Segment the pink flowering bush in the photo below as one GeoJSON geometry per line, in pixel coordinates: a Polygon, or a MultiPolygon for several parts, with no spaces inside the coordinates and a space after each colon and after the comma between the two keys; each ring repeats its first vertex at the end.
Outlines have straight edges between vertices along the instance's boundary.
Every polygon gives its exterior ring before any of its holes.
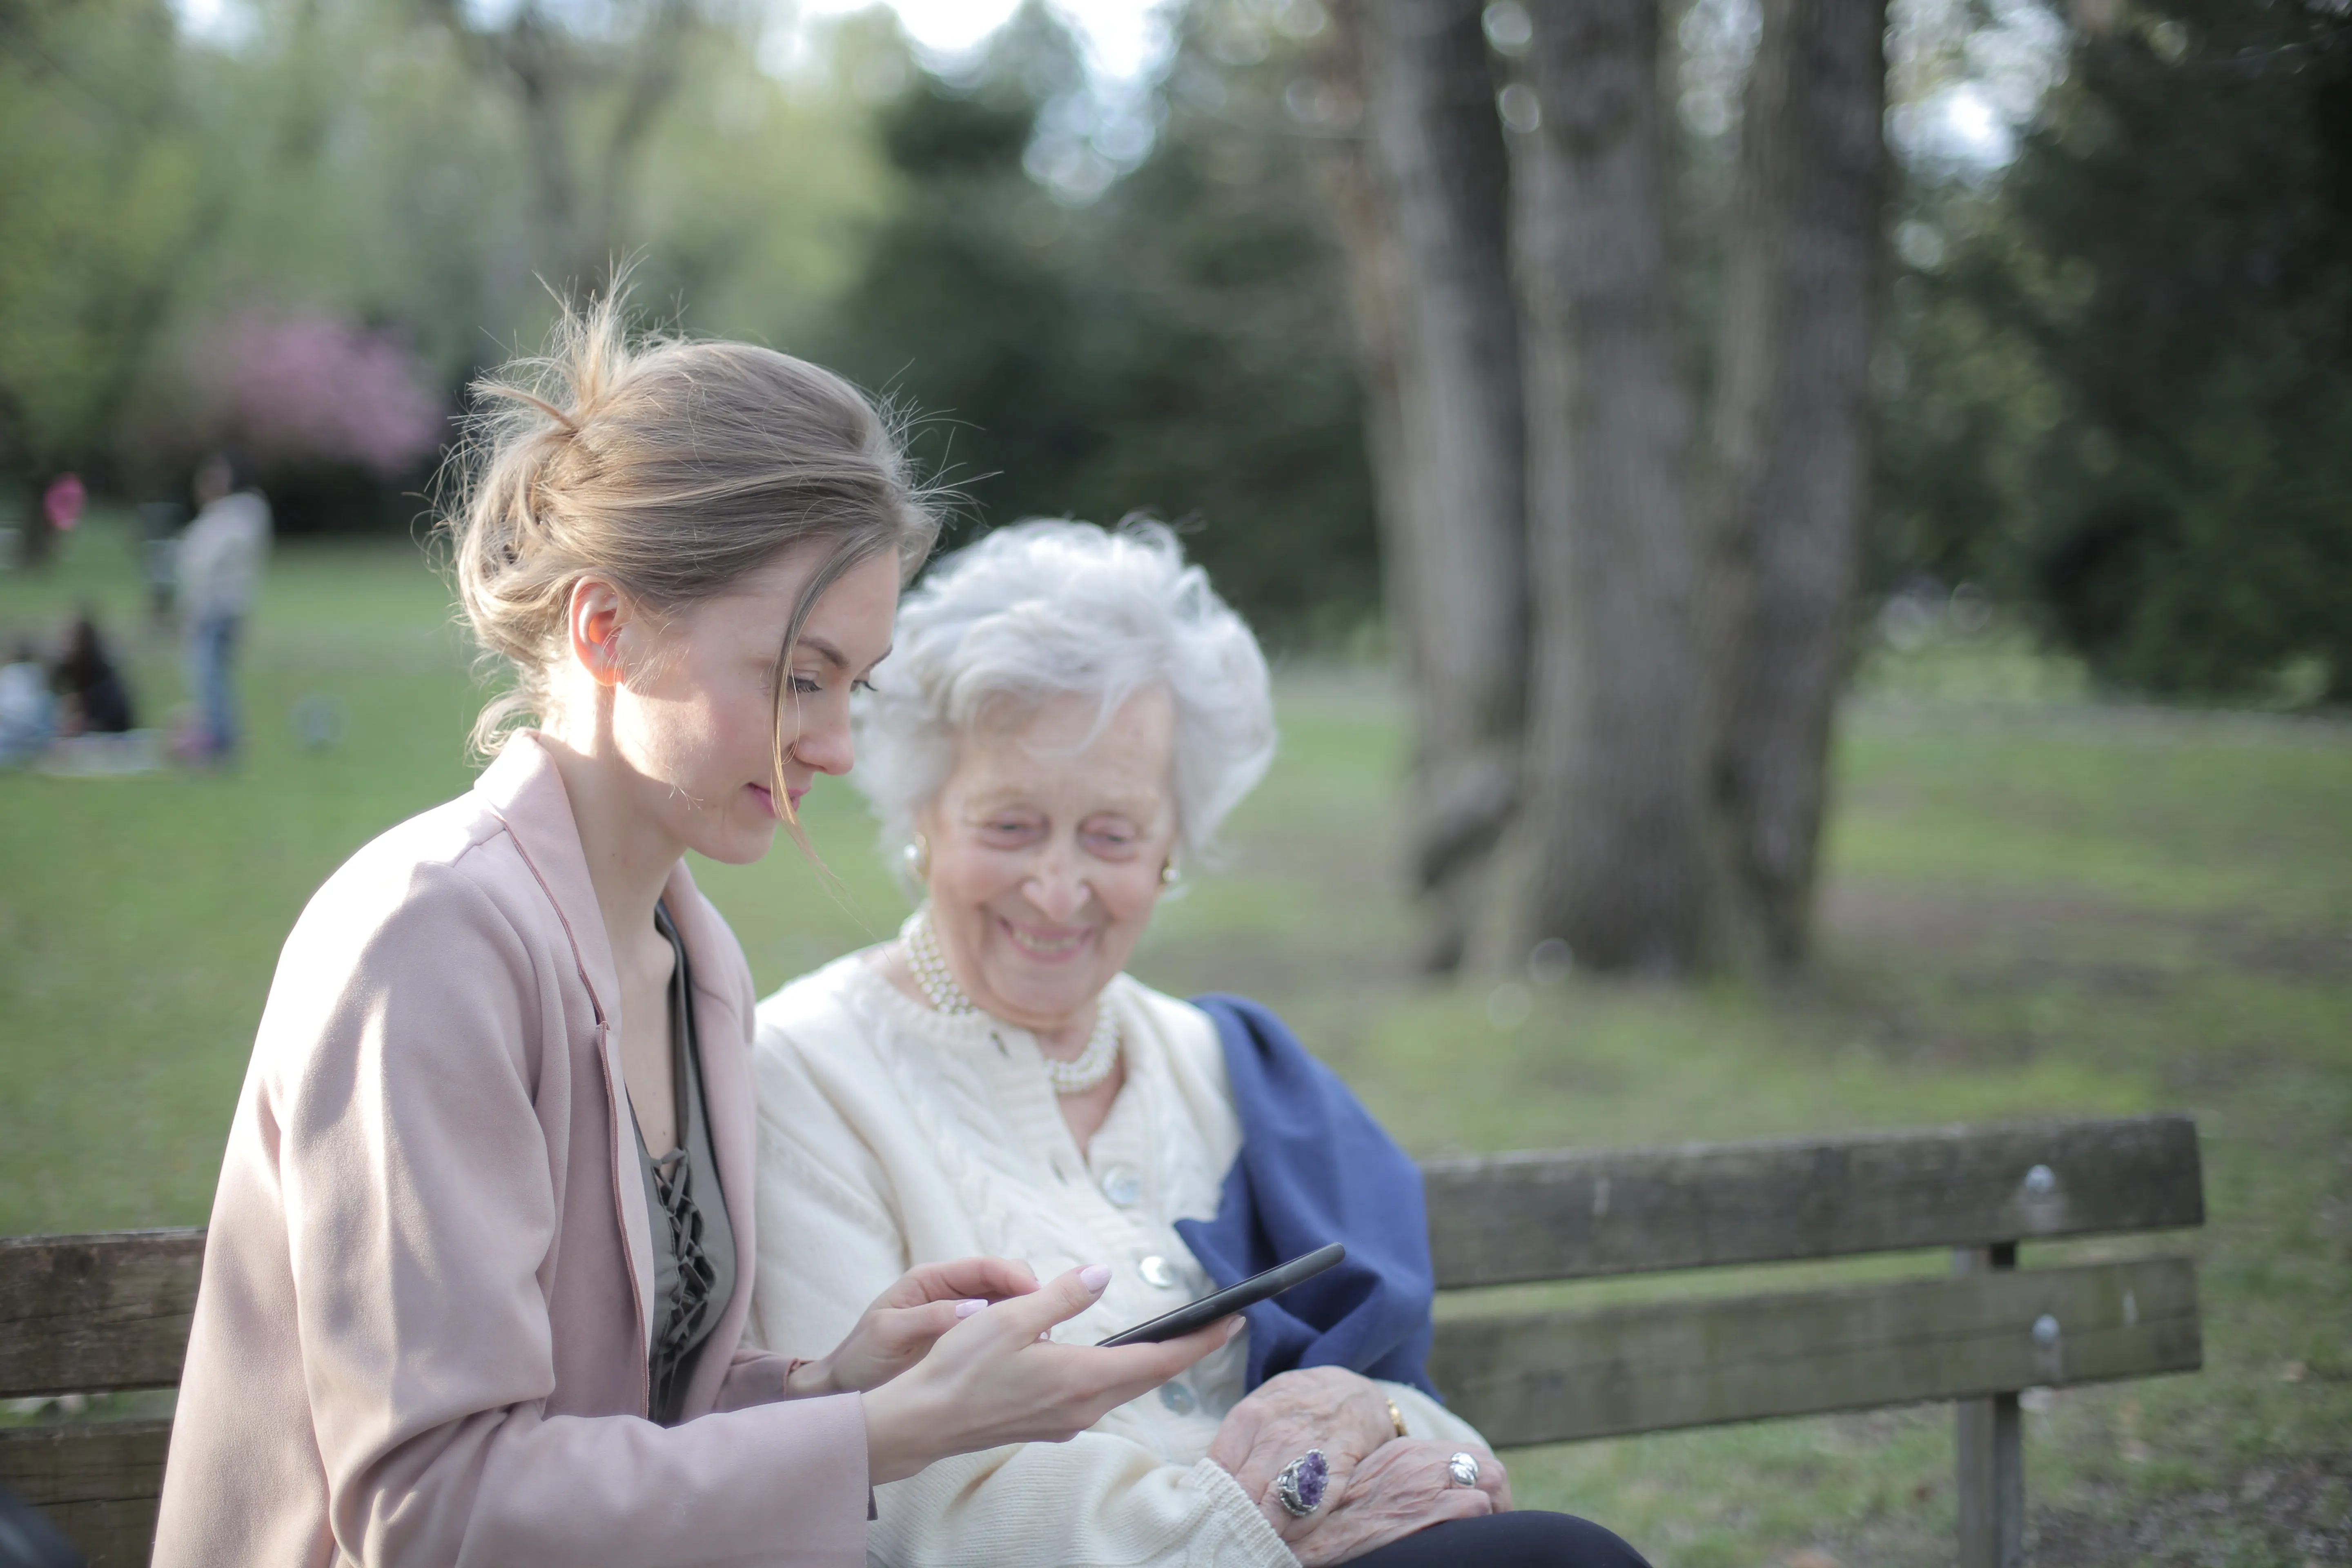
{"type": "Polygon", "coordinates": [[[321,313],[268,314],[257,311],[236,315],[207,336],[193,367],[216,429],[261,468],[352,462],[387,479],[404,472],[441,441],[446,418],[439,401],[420,385],[414,359],[397,337],[321,313]]]}

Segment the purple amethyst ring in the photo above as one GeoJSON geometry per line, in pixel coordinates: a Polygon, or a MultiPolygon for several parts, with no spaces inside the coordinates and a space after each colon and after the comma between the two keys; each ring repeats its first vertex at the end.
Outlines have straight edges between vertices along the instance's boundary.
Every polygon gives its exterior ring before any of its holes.
{"type": "Polygon", "coordinates": [[[1291,1516],[1302,1518],[1315,1511],[1324,1500],[1328,1476],[1328,1461],[1320,1449],[1312,1449],[1290,1462],[1275,1479],[1275,1489],[1277,1499],[1291,1516]]]}

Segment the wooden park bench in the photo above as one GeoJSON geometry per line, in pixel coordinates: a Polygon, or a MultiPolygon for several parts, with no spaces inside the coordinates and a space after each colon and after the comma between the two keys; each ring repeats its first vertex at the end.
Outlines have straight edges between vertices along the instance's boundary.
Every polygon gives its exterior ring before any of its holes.
{"type": "MultiPolygon", "coordinates": [[[[1434,1162],[1424,1167],[1438,1283],[1445,1290],[1951,1247],[1950,1275],[1734,1297],[1661,1293],[1636,1305],[1442,1313],[1429,1371],[1454,1405],[1500,1448],[1925,1402],[1958,1401],[1958,1512],[1962,1568],[2023,1563],[2020,1392],[2197,1369],[2201,1358],[2194,1263],[2184,1256],[2017,1268],[2021,1241],[2194,1227],[2204,1220],[2196,1127],[2186,1116],[2156,1117],[1667,1148],[1536,1152],[1434,1162]]],[[[0,1240],[0,1398],[170,1386],[178,1377],[201,1265],[201,1230],[0,1240]]],[[[147,1560],[170,1424],[125,1421],[0,1429],[0,1485],[44,1510],[98,1568],[147,1560]]]]}

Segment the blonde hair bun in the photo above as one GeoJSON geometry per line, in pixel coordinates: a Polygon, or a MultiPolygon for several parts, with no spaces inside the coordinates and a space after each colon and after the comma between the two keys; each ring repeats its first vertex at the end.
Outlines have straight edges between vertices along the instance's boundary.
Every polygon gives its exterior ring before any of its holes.
{"type": "Polygon", "coordinates": [[[719,595],[785,551],[816,543],[827,551],[793,616],[779,653],[780,667],[817,597],[845,573],[878,555],[895,552],[905,581],[926,558],[939,532],[929,494],[914,480],[888,419],[848,382],[817,365],[750,343],[631,336],[618,293],[563,310],[546,354],[519,359],[477,382],[464,439],[452,458],[441,516],[458,600],[485,658],[511,675],[511,686],[481,710],[471,735],[478,754],[495,753],[510,729],[545,714],[551,668],[562,653],[570,594],[583,577],[598,576],[657,613],[719,595]]]}

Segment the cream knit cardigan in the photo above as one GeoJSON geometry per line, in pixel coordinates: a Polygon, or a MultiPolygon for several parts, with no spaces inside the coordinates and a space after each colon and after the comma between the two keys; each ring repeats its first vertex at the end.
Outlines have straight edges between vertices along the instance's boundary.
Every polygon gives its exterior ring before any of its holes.
{"type": "MultiPolygon", "coordinates": [[[[1215,1027],[1205,1013],[1121,975],[1102,994],[1120,1026],[1127,1078],[1108,1118],[1082,1155],[1061,1118],[1034,1037],[982,1015],[943,1016],[900,993],[856,953],[787,986],[759,1006],[755,1055],[760,1115],[757,1202],[764,1216],[752,1305],[753,1334],[769,1347],[805,1354],[837,1342],[875,1297],[913,1263],[985,1254],[1027,1260],[1042,1279],[1087,1262],[1110,1262],[1117,1273],[1097,1305],[1056,1331],[1057,1340],[1087,1344],[1203,1294],[1212,1284],[1172,1226],[1178,1217],[1212,1217],[1241,1139],[1215,1027]]],[[[1204,1457],[1223,1415],[1244,1393],[1245,1333],[1169,1385],[1113,1411],[1070,1444],[1011,1446],[950,1458],[879,1489],[867,1557],[890,1568],[1149,1564],[1294,1568],[1296,1560],[1231,1476],[1204,1457]]],[[[1414,1436],[1482,1444],[1475,1430],[1408,1386],[1384,1384],[1414,1436]]]]}

